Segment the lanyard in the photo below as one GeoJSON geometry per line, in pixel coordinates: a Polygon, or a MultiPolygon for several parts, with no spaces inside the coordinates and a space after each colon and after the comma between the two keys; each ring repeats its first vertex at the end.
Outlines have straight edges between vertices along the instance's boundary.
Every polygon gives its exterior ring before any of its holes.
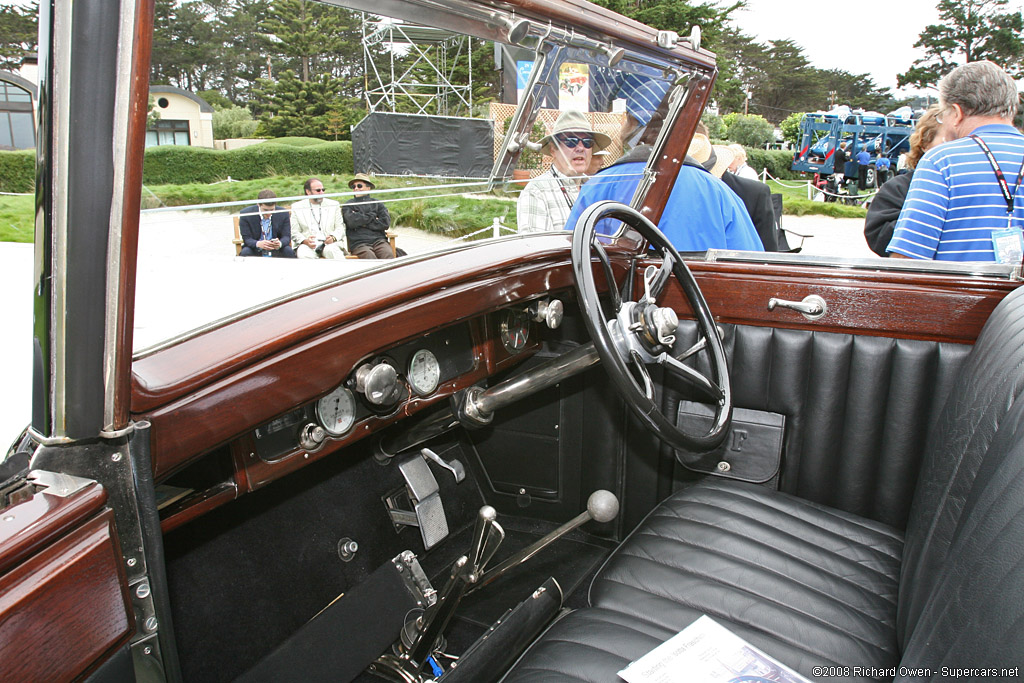
{"type": "Polygon", "coordinates": [[[1014,188],[1013,194],[1010,193],[1007,181],[990,149],[984,141],[977,135],[968,136],[975,141],[980,147],[986,156],[994,172],[1004,199],[1007,205],[1007,214],[1012,217],[1013,210],[1014,210],[1015,196],[1024,178],[1024,159],[1022,159],[1020,170],[1018,174],[1014,188]]]}
{"type": "Polygon", "coordinates": [[[560,175],[554,167],[550,168],[554,178],[558,184],[562,194],[570,210],[573,208],[573,200],[569,195],[568,191],[560,177],[560,175]]]}

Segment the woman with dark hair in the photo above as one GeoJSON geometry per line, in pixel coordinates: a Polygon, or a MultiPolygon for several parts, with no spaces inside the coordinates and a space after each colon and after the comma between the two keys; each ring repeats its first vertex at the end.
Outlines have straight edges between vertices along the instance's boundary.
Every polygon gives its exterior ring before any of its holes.
{"type": "Polygon", "coordinates": [[[937,116],[940,109],[937,104],[931,106],[918,121],[914,131],[910,137],[910,149],[906,156],[907,172],[896,176],[882,185],[871,203],[866,216],[864,233],[867,243],[874,253],[884,257],[888,256],[886,250],[891,240],[896,223],[906,198],[913,174],[913,169],[927,150],[946,141],[945,133],[937,116]]]}

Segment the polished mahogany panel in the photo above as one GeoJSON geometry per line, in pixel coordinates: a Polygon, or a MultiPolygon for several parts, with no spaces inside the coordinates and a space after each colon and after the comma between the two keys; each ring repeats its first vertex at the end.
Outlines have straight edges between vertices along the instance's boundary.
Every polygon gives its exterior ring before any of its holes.
{"type": "Polygon", "coordinates": [[[2,676],[5,681],[42,681],[55,682],[75,680],[127,642],[134,630],[134,620],[127,591],[121,555],[113,532],[113,512],[104,511],[0,576],[0,660],[3,664],[2,676]]]}
{"type": "MultiPolygon", "coordinates": [[[[473,250],[475,257],[452,267],[451,259],[465,255],[464,250],[372,274],[383,279],[345,282],[250,316],[136,361],[138,406],[144,406],[171,396],[175,399],[135,416],[150,421],[155,476],[166,476],[193,458],[287,411],[323,395],[343,380],[360,361],[385,349],[463,319],[479,316],[514,302],[572,287],[566,236],[557,234],[538,239],[504,241],[473,250]],[[443,259],[447,276],[437,277],[437,259],[443,259]],[[343,309],[331,300],[364,302],[343,309]],[[380,291],[380,295],[366,302],[365,291],[380,291]],[[508,264],[508,251],[519,255],[520,261],[508,264]],[[535,253],[531,260],[521,261],[523,250],[535,253]],[[489,256],[506,265],[495,270],[489,256]],[[466,269],[475,276],[467,280],[466,269]]],[[[486,376],[486,347],[475,341],[476,370],[428,399],[414,399],[400,417],[486,376]]],[[[620,278],[626,262],[619,257],[620,278]]],[[[391,422],[385,419],[371,428],[391,422]]]]}
{"type": "MultiPolygon", "coordinates": [[[[716,320],[728,323],[972,344],[992,310],[1019,283],[957,276],[815,267],[798,267],[769,264],[689,262],[690,266],[716,320]],[[811,294],[822,296],[828,307],[826,315],[813,322],[794,310],[778,307],[768,311],[768,303],[771,298],[799,301],[811,294]]],[[[673,306],[681,316],[687,317],[689,310],[680,286],[673,280],[663,296],[663,305],[673,306]]]]}
{"type": "Polygon", "coordinates": [[[64,497],[49,494],[44,491],[36,494],[24,502],[5,508],[0,513],[0,573],[4,572],[52,542],[100,511],[107,499],[107,492],[98,484],[93,483],[88,485],[73,495],[64,497]]]}

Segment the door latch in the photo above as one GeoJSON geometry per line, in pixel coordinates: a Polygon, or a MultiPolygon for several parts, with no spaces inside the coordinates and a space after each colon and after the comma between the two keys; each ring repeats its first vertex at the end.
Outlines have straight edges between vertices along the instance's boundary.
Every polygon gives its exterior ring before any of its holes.
{"type": "Polygon", "coordinates": [[[827,312],[827,304],[821,296],[813,294],[807,296],[801,301],[791,301],[775,298],[770,298],[767,305],[769,311],[773,310],[777,307],[788,308],[799,312],[809,320],[817,320],[824,316],[827,312]]]}

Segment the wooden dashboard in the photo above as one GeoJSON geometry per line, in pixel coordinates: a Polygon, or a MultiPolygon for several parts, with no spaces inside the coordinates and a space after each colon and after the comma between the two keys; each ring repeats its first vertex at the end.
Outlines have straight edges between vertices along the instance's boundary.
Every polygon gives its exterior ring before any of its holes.
{"type": "MultiPolygon", "coordinates": [[[[564,233],[503,240],[407,262],[352,280],[338,282],[240,318],[133,361],[133,419],[149,421],[156,482],[173,482],[175,475],[216,450],[222,462],[208,483],[179,495],[171,491],[161,514],[167,530],[432,406],[530,356],[536,342],[513,354],[500,342],[500,312],[541,297],[573,298],[569,240],[564,233]],[[352,429],[315,449],[287,448],[268,457],[261,456],[256,430],[288,415],[308,417],[311,404],[351,378],[353,371],[367,360],[451,328],[467,339],[466,361],[426,396],[411,392],[389,411],[363,412],[352,429]]],[[[730,323],[972,343],[993,308],[1017,283],[946,276],[757,264],[692,262],[690,266],[718,321],[730,323]],[[771,296],[798,300],[810,293],[819,293],[830,302],[830,314],[815,322],[792,311],[766,308],[771,296]]],[[[625,251],[611,251],[616,277],[620,283],[631,262],[639,273],[646,263],[630,261],[625,251]]],[[[689,310],[677,284],[670,284],[664,300],[686,318],[689,310]]]]}

